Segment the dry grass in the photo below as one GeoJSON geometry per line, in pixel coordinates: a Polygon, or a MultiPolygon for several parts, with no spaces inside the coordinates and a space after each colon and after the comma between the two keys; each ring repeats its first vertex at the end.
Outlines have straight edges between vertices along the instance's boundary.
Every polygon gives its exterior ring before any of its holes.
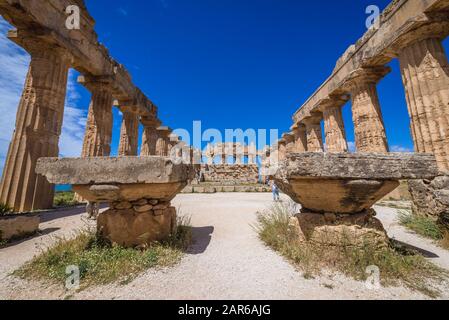
{"type": "Polygon", "coordinates": [[[317,248],[310,244],[300,242],[296,232],[289,225],[290,218],[296,212],[291,205],[277,204],[259,215],[257,230],[262,241],[288,259],[303,271],[306,278],[318,276],[323,269],[333,272],[339,272],[358,280],[365,281],[367,277],[366,269],[370,266],[377,266],[381,273],[381,284],[385,286],[393,286],[404,285],[412,289],[417,290],[431,297],[437,297],[440,293],[436,285],[448,279],[448,272],[436,266],[417,253],[406,252],[393,247],[380,250],[371,246],[367,242],[362,249],[356,249],[343,239],[341,249],[329,248],[317,248]]]}
{"type": "Polygon", "coordinates": [[[94,285],[103,285],[118,281],[124,285],[149,268],[172,266],[180,261],[186,248],[191,244],[191,231],[189,220],[181,217],[178,222],[177,231],[164,243],[156,243],[143,250],[139,250],[110,245],[97,237],[96,233],[91,230],[82,231],[73,239],[62,238],[53,246],[36,257],[13,274],[25,279],[33,279],[44,280],[64,284],[67,278],[66,270],[67,266],[79,266],[81,290],[94,285]]]}

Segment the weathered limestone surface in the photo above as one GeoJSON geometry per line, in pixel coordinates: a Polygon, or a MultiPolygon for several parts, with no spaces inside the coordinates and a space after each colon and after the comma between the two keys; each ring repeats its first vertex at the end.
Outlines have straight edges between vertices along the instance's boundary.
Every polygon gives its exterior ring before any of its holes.
{"type": "MultiPolygon", "coordinates": [[[[307,141],[307,152],[324,152],[324,148],[322,138],[321,124],[322,116],[313,116],[302,120],[306,127],[307,141]]],[[[284,159],[279,159],[282,160],[284,159]]]]}
{"type": "Polygon", "coordinates": [[[162,157],[167,157],[168,153],[169,137],[171,133],[172,132],[170,128],[166,127],[158,127],[157,130],[158,138],[156,142],[156,155],[162,157]]]}
{"type": "Polygon", "coordinates": [[[356,145],[357,152],[387,152],[389,151],[385,129],[378,97],[376,86],[377,82],[385,75],[390,72],[389,68],[379,67],[381,68],[359,69],[350,74],[343,85],[351,92],[352,102],[352,108],[356,145]]]}
{"type": "Polygon", "coordinates": [[[113,123],[112,108],[113,103],[112,92],[109,90],[108,85],[100,82],[90,82],[85,84],[86,86],[92,93],[91,103],[90,103],[86,128],[82,152],[81,157],[100,157],[109,156],[111,152],[112,130],[113,123]]]}
{"type": "Polygon", "coordinates": [[[439,176],[432,180],[417,180],[409,181],[409,188],[413,202],[413,213],[417,215],[429,217],[436,221],[441,220],[445,217],[449,218],[449,176],[439,176]]]}
{"type": "Polygon", "coordinates": [[[205,182],[242,184],[240,183],[252,183],[257,184],[259,179],[259,169],[257,165],[248,165],[237,164],[233,165],[203,165],[202,170],[205,182]]]}
{"type": "Polygon", "coordinates": [[[295,152],[307,152],[307,136],[306,127],[303,125],[299,125],[295,124],[292,128],[292,131],[295,137],[295,152]]]}
{"type": "Polygon", "coordinates": [[[346,215],[332,213],[320,214],[305,211],[290,219],[290,226],[297,234],[300,242],[306,242],[319,247],[321,246],[326,248],[333,247],[357,247],[362,248],[368,244],[378,249],[385,248],[389,242],[387,234],[380,221],[375,216],[376,214],[374,210],[367,210],[361,213],[346,215]]]}
{"type": "Polygon", "coordinates": [[[0,188],[0,202],[4,203],[18,212],[25,212],[37,209],[51,208],[53,204],[53,186],[42,177],[36,175],[34,168],[37,160],[42,157],[52,157],[60,155],[58,145],[61,132],[69,64],[69,57],[63,52],[57,49],[40,44],[34,40],[28,39],[26,43],[27,50],[32,53],[30,65],[26,79],[25,86],[18,108],[16,122],[16,128],[8,151],[0,188]]]}
{"type": "Polygon", "coordinates": [[[119,152],[119,156],[137,156],[138,148],[138,139],[139,123],[139,119],[138,115],[134,114],[135,113],[127,112],[122,110],[123,116],[120,137],[119,152]]]}
{"type": "Polygon", "coordinates": [[[323,114],[325,133],[325,139],[327,148],[327,152],[335,153],[344,152],[348,152],[348,145],[346,140],[346,136],[342,113],[341,106],[337,104],[327,105],[323,110],[323,114]]]}
{"type": "Polygon", "coordinates": [[[168,203],[161,202],[156,199],[141,199],[135,203],[125,202],[117,202],[113,203],[110,210],[100,214],[97,220],[99,233],[106,239],[116,244],[127,247],[133,247],[144,246],[156,241],[162,241],[168,238],[174,232],[176,225],[176,209],[168,203]]]}
{"type": "Polygon", "coordinates": [[[6,241],[11,239],[18,238],[32,234],[37,232],[39,227],[40,219],[38,215],[11,215],[13,216],[0,217],[0,241],[6,241]]]}
{"type": "Polygon", "coordinates": [[[158,138],[158,132],[157,128],[160,126],[161,122],[157,119],[150,117],[151,118],[142,117],[141,121],[144,127],[144,131],[143,131],[141,151],[140,156],[156,156],[156,145],[158,138]]]}
{"type": "Polygon", "coordinates": [[[302,205],[301,212],[290,222],[302,241],[306,241],[319,246],[340,246],[348,244],[361,247],[367,243],[377,248],[388,245],[388,238],[379,220],[374,218],[374,211],[370,209],[374,204],[399,186],[399,180],[406,179],[423,179],[436,177],[439,172],[434,155],[420,154],[360,154],[338,153],[298,153],[289,155],[287,159],[281,164],[274,178],[279,187],[296,202],[302,205]]]}
{"type": "Polygon", "coordinates": [[[105,157],[89,158],[85,159],[81,158],[43,158],[39,159],[36,170],[37,173],[45,176],[51,183],[58,184],[85,185],[102,185],[149,184],[161,184],[183,182],[192,178],[193,172],[191,166],[182,164],[174,164],[169,158],[161,157],[150,156],[146,157],[121,157],[115,158],[105,157]]]}
{"type": "Polygon", "coordinates": [[[434,34],[435,38],[430,38],[417,41],[404,48],[399,55],[401,69],[411,121],[411,130],[417,152],[434,153],[442,170],[449,170],[449,66],[447,57],[438,34],[434,34]]]}

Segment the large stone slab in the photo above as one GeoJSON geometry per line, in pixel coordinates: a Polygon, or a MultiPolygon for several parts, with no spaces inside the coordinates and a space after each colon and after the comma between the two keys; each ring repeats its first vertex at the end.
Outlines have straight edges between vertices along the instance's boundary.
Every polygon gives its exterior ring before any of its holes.
{"type": "Polygon", "coordinates": [[[302,153],[300,154],[290,154],[286,160],[282,162],[274,178],[281,189],[302,206],[313,212],[357,213],[371,208],[374,204],[399,186],[399,180],[408,179],[425,179],[432,178],[439,174],[435,158],[431,155],[421,154],[350,154],[302,153]]]}
{"type": "Polygon", "coordinates": [[[150,156],[146,157],[126,157],[110,158],[106,157],[90,158],[79,158],[67,159],[49,158],[39,159],[36,172],[45,176],[53,184],[71,184],[75,192],[85,199],[92,202],[135,201],[144,198],[158,199],[166,201],[172,200],[187,184],[194,175],[193,166],[182,164],[174,164],[170,158],[150,156]]]}

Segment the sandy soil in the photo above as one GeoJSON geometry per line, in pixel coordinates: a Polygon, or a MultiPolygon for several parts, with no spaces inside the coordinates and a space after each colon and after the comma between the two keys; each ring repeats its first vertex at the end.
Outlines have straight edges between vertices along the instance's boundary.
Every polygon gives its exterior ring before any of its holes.
{"type": "MultiPolygon", "coordinates": [[[[180,263],[172,268],[148,271],[126,285],[111,285],[93,288],[74,294],[66,291],[59,286],[25,281],[14,277],[9,274],[54,241],[57,237],[71,235],[75,231],[85,227],[87,222],[82,218],[83,208],[73,209],[45,214],[41,228],[44,234],[0,250],[0,299],[63,299],[69,297],[73,299],[253,299],[424,299],[428,297],[401,287],[369,290],[364,283],[355,281],[340,275],[324,275],[315,279],[307,280],[285,260],[260,242],[252,226],[256,220],[255,212],[266,209],[271,203],[271,194],[231,193],[229,194],[195,195],[179,195],[173,203],[178,207],[182,215],[190,215],[194,229],[194,243],[180,263]]],[[[449,252],[438,247],[430,241],[407,231],[396,223],[396,209],[376,207],[378,214],[391,236],[398,240],[418,248],[433,262],[449,270],[449,252]]],[[[444,287],[443,299],[449,299],[449,288],[444,287]]]]}

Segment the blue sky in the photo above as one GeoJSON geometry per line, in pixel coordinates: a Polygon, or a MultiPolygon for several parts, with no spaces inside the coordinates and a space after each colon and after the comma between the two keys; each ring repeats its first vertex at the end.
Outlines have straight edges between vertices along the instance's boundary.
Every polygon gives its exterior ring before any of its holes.
{"type": "MultiPolygon", "coordinates": [[[[201,120],[203,128],[229,129],[279,129],[282,134],[292,125],[292,115],[297,109],[331,73],[337,60],[365,31],[366,6],[374,4],[383,9],[389,0],[294,1],[285,0],[87,0],[87,6],[97,23],[96,28],[100,41],[106,45],[113,57],[127,67],[136,83],[159,107],[160,118],[170,127],[191,130],[193,120],[201,120]]],[[[9,26],[0,19],[0,108],[3,114],[0,123],[5,130],[0,137],[0,166],[4,159],[14,123],[15,112],[26,72],[28,55],[7,41],[4,35],[9,26]]],[[[412,150],[407,109],[397,61],[392,61],[393,72],[379,84],[378,89],[390,145],[394,151],[412,150]]],[[[80,153],[85,120],[90,94],[75,82],[76,72],[71,72],[64,128],[61,140],[61,155],[74,157],[80,153]]],[[[349,142],[354,141],[350,104],[344,106],[344,116],[349,142]]],[[[117,152],[121,118],[115,109],[113,142],[112,151],[117,152]]]]}

